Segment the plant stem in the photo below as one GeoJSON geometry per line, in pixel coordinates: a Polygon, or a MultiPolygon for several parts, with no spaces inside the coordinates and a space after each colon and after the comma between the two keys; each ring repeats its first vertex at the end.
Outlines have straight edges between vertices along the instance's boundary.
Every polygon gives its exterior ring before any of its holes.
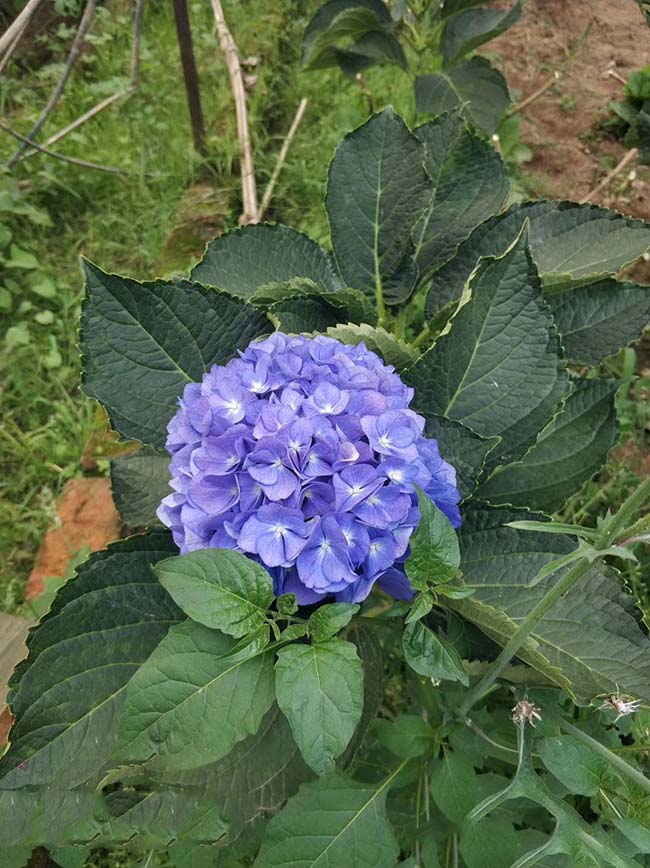
{"type": "Polygon", "coordinates": [[[430,334],[430,329],[429,325],[425,325],[421,332],[416,336],[411,345],[412,347],[416,348],[422,345],[426,341],[430,334]]]}
{"type": "Polygon", "coordinates": [[[650,794],[650,780],[639,771],[631,766],[625,761],[596,740],[564,719],[559,719],[560,726],[563,730],[581,741],[595,752],[606,758],[608,762],[637,785],[641,787],[645,792],[650,794]]]}
{"type": "Polygon", "coordinates": [[[613,516],[605,523],[599,544],[595,548],[606,548],[618,537],[628,524],[630,520],[650,496],[650,476],[626,499],[619,509],[617,513],[613,516]]]}
{"type": "Polygon", "coordinates": [[[473,707],[493,684],[511,660],[525,643],[532,631],[559,599],[571,589],[584,575],[590,569],[590,562],[585,559],[581,559],[573,566],[533,608],[523,620],[492,665],[479,681],[468,693],[459,710],[459,716],[464,720],[473,707]]]}

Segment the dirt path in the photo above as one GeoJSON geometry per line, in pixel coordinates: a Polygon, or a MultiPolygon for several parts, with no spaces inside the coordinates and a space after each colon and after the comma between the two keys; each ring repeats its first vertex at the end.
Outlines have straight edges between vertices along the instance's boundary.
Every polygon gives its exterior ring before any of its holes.
{"type": "MultiPolygon", "coordinates": [[[[531,177],[532,191],[536,196],[581,199],[607,174],[626,152],[625,146],[599,130],[599,122],[608,116],[608,102],[622,98],[624,85],[616,76],[626,80],[630,72],[650,62],[650,28],[646,27],[635,0],[528,0],[522,21],[509,32],[488,46],[499,53],[510,87],[524,97],[538,89],[557,68],[561,76],[559,83],[522,112],[522,141],[533,149],[534,158],[525,168],[531,177]],[[580,44],[573,60],[567,63],[568,55],[591,20],[590,30],[580,44]]],[[[650,218],[650,167],[639,167],[634,181],[628,182],[624,172],[610,190],[594,200],[637,217],[650,218]]]]}

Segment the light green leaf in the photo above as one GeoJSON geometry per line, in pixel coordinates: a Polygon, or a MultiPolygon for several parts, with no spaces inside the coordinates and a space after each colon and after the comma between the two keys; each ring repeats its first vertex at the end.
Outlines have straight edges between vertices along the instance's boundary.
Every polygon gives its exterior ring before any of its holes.
{"type": "Polygon", "coordinates": [[[113,427],[124,437],[158,447],[164,446],[167,424],[177,409],[177,403],[186,383],[199,381],[214,364],[223,364],[255,338],[269,333],[272,329],[266,316],[245,302],[187,282],[164,282],[142,283],[103,272],[88,261],[84,261],[87,295],[83,305],[81,338],[84,370],[84,391],[106,406],[113,427]]]}
{"type": "Polygon", "coordinates": [[[465,284],[482,256],[499,256],[512,244],[527,219],[530,225],[530,251],[546,287],[560,279],[564,282],[617,273],[622,267],[633,262],[650,247],[650,225],[595,205],[553,201],[540,201],[514,205],[505,213],[491,218],[479,226],[459,248],[456,256],[434,275],[427,305],[430,316],[452,299],[460,299],[465,284]]]}
{"type": "Polygon", "coordinates": [[[41,625],[29,637],[29,658],[17,667],[11,682],[10,704],[17,719],[11,733],[11,749],[0,760],[1,787],[8,788],[48,785],[75,787],[97,773],[108,759],[116,737],[115,721],[122,707],[128,682],[173,624],[184,618],[150,570],[151,565],[173,553],[175,548],[168,532],[157,531],[112,545],[104,551],[93,554],[77,571],[77,576],[63,585],[41,625]]]}
{"type": "Polygon", "coordinates": [[[231,231],[216,238],[208,243],[203,259],[191,271],[191,280],[226,291],[243,299],[250,299],[260,287],[270,284],[283,284],[295,278],[307,278],[325,290],[339,289],[342,285],[335,273],[330,257],[318,244],[300,232],[279,224],[255,224],[231,231]]]}
{"type": "Polygon", "coordinates": [[[413,670],[424,677],[444,680],[457,681],[466,686],[470,683],[463,666],[462,659],[452,644],[447,640],[440,637],[420,621],[413,621],[405,626],[403,637],[403,649],[407,663],[413,670]]]}
{"type": "Polygon", "coordinates": [[[458,826],[462,825],[471,809],[485,797],[498,791],[506,781],[493,774],[477,774],[472,765],[465,757],[451,750],[446,750],[431,774],[431,795],[436,805],[450,821],[458,826]]]}
{"type": "MultiPolygon", "coordinates": [[[[470,280],[471,299],[461,307],[451,321],[451,326],[404,376],[417,391],[412,406],[428,418],[433,415],[450,417],[484,437],[500,436],[499,453],[506,453],[520,438],[518,426],[541,407],[546,411],[545,400],[553,392],[562,373],[558,342],[550,312],[543,301],[541,286],[529,253],[525,230],[502,257],[483,259],[470,280]]],[[[536,420],[534,436],[554,414],[552,407],[547,418],[536,420]]]]}
{"type": "Polygon", "coordinates": [[[501,209],[509,191],[509,177],[500,156],[489,143],[469,130],[465,122],[458,113],[443,115],[416,128],[413,133],[425,146],[425,167],[433,182],[433,191],[423,218],[415,228],[416,256],[419,268],[419,279],[423,280],[449,260],[461,242],[466,239],[474,228],[501,209]]]}
{"type": "Polygon", "coordinates": [[[457,110],[477,127],[490,134],[495,132],[510,101],[507,84],[503,76],[484,57],[474,57],[469,60],[440,72],[418,76],[415,81],[415,94],[416,108],[419,113],[439,115],[447,111],[457,110]]]}
{"type": "Polygon", "coordinates": [[[173,628],[129,683],[126,702],[118,727],[119,736],[113,759],[119,763],[142,763],[154,756],[162,768],[190,769],[216,761],[227,755],[236,743],[257,730],[264,715],[273,702],[273,659],[262,640],[239,649],[230,637],[190,621],[173,628]]]}
{"type": "Polygon", "coordinates": [[[434,599],[432,594],[428,592],[420,592],[415,598],[408,615],[405,620],[405,623],[408,624],[422,619],[430,612],[433,607],[434,599]]]}
{"type": "Polygon", "coordinates": [[[475,489],[482,474],[487,457],[498,445],[500,437],[484,438],[477,434],[469,428],[454,420],[432,414],[427,417],[424,433],[426,436],[437,440],[442,457],[453,466],[456,472],[458,486],[463,498],[469,497],[475,489]]]}
{"type": "Polygon", "coordinates": [[[265,568],[239,552],[228,549],[211,549],[197,551],[167,559],[156,565],[155,571],[160,581],[180,608],[196,622],[236,637],[242,637],[263,627],[267,622],[267,612],[274,598],[272,578],[265,568]]]}
{"type": "Polygon", "coordinates": [[[26,270],[38,269],[40,264],[38,260],[34,255],[12,243],[10,247],[9,259],[4,262],[4,267],[7,268],[26,270]]]}
{"type": "Polygon", "coordinates": [[[163,498],[172,492],[169,486],[170,477],[169,466],[170,458],[168,454],[159,452],[149,447],[145,447],[133,453],[113,459],[111,463],[111,487],[113,499],[124,523],[132,527],[146,526],[156,521],[156,512],[163,498]]]}
{"type": "Polygon", "coordinates": [[[377,787],[358,783],[337,771],[312,783],[304,784],[277,817],[270,822],[259,854],[253,868],[340,868],[345,865],[360,868],[392,868],[397,860],[399,849],[386,815],[386,795],[395,773],[377,787]]]}
{"type": "Polygon", "coordinates": [[[326,201],[334,252],[339,271],[347,284],[372,296],[381,295],[391,304],[407,299],[416,285],[417,268],[413,256],[412,230],[426,205],[432,187],[423,167],[424,147],[409,131],[401,119],[388,107],[345,137],[338,147],[330,165],[326,201]]]}
{"type": "MultiPolygon", "coordinates": [[[[535,628],[518,657],[573,693],[580,704],[589,704],[596,695],[619,691],[650,700],[650,641],[640,628],[636,618],[634,601],[622,588],[617,573],[609,567],[595,564],[578,584],[557,603],[535,628]]],[[[468,585],[477,590],[469,599],[450,601],[450,605],[502,646],[511,637],[523,619],[559,578],[556,571],[541,581],[536,581],[540,570],[552,561],[569,553],[576,546],[572,538],[518,530],[506,525],[513,521],[540,518],[533,514],[470,504],[465,507],[459,536],[464,577],[468,585]]]]}
{"type": "Polygon", "coordinates": [[[392,720],[379,719],[373,727],[373,733],[377,740],[394,754],[403,759],[410,759],[432,753],[434,748],[435,734],[430,724],[418,715],[401,714],[392,720]]]}
{"type": "Polygon", "coordinates": [[[417,590],[425,590],[432,585],[448,582],[457,574],[460,564],[460,557],[457,537],[447,517],[435,505],[425,493],[418,489],[418,502],[421,519],[409,542],[411,554],[405,564],[406,573],[413,587],[417,590]]]}
{"type": "Polygon", "coordinates": [[[456,62],[484,43],[496,37],[514,25],[521,18],[522,10],[522,0],[517,0],[512,7],[503,9],[495,8],[470,9],[463,11],[449,19],[446,23],[441,34],[440,46],[443,56],[443,65],[448,66],[456,62]]]}
{"type": "Polygon", "coordinates": [[[650,852],[650,830],[633,819],[629,818],[622,818],[620,819],[613,819],[613,822],[616,827],[635,847],[637,852],[648,855],[650,852]]]}
{"type": "Polygon", "coordinates": [[[585,379],[576,380],[563,409],[540,434],[537,441],[519,462],[502,466],[485,482],[480,485],[476,493],[477,497],[498,505],[507,504],[552,512],[560,509],[567,499],[600,469],[617,439],[615,396],[620,382],[585,379]]]}
{"type": "Polygon", "coordinates": [[[595,752],[576,738],[566,735],[543,739],[536,745],[536,750],[549,772],[573,794],[587,796],[596,796],[601,788],[607,791],[615,789],[620,780],[605,757],[595,752]]]}
{"type": "Polygon", "coordinates": [[[332,771],[335,759],[343,753],[353,735],[363,710],[363,668],[353,643],[337,639],[330,639],[310,645],[292,645],[279,650],[276,665],[276,692],[278,704],[290,723],[294,737],[306,762],[320,775],[332,771]]]}
{"type": "Polygon", "coordinates": [[[640,337],[650,318],[650,291],[647,287],[628,282],[619,282],[613,279],[604,279],[585,285],[579,285],[560,292],[548,294],[547,300],[555,319],[567,357],[573,361],[596,365],[640,337]]]}
{"type": "Polygon", "coordinates": [[[316,641],[329,639],[350,623],[354,615],[359,611],[360,606],[356,604],[344,603],[323,604],[309,617],[309,630],[316,641]]]}
{"type": "Polygon", "coordinates": [[[411,366],[418,357],[417,351],[404,341],[396,337],[380,327],[374,327],[366,324],[358,325],[347,323],[328,328],[327,335],[346,344],[356,345],[363,342],[368,349],[378,354],[387,365],[392,365],[399,372],[411,366]]]}

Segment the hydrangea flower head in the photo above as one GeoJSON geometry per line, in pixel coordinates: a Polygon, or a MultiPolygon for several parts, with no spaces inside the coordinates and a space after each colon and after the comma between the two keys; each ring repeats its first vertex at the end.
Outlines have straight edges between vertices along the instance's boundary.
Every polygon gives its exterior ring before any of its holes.
{"type": "Polygon", "coordinates": [[[311,604],[331,595],[340,601],[357,602],[366,598],[375,583],[396,598],[409,598],[412,593],[402,565],[408,556],[409,539],[420,519],[415,485],[424,491],[457,528],[460,522],[455,470],[441,458],[436,441],[423,436],[424,419],[408,407],[414,394],[392,369],[362,344],[349,346],[327,337],[288,336],[278,331],[268,338],[251,343],[243,353],[223,366],[214,366],[200,382],[186,385],[178,411],[168,426],[167,448],[171,456],[172,493],[163,500],[157,515],[171,530],[182,553],[208,547],[233,548],[262,563],[273,577],[276,594],[294,593],[300,604],[311,604]]]}

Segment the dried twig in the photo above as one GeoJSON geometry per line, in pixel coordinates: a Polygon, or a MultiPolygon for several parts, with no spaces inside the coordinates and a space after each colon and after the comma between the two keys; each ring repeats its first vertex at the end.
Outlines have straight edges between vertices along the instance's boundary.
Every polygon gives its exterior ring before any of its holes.
{"type": "Polygon", "coordinates": [[[265,189],[257,217],[257,222],[261,221],[269,205],[273,192],[275,186],[286,159],[289,148],[301,122],[307,106],[308,101],[306,97],[302,97],[297,110],[289,130],[280,150],[276,164],[268,184],[265,189]]]}
{"type": "Polygon", "coordinates": [[[220,0],[211,0],[219,42],[225,58],[236,108],[237,130],[240,147],[243,211],[239,222],[243,224],[258,222],[258,214],[257,193],[247,112],[246,95],[237,47],[227,25],[220,0]]]}
{"type": "Polygon", "coordinates": [[[376,103],[373,95],[363,75],[360,72],[356,74],[355,79],[359,86],[367,101],[370,113],[373,114],[377,111],[376,103]]]}
{"type": "Polygon", "coordinates": [[[33,140],[38,134],[47,119],[56,106],[58,102],[81,51],[96,5],[96,0],[88,0],[81,19],[63,74],[41,114],[25,138],[27,142],[22,144],[8,161],[7,166],[10,170],[13,167],[30,144],[34,144],[33,140]]]}
{"type": "Polygon", "coordinates": [[[618,175],[632,162],[638,157],[638,148],[631,148],[608,175],[581,200],[581,203],[586,203],[592,200],[593,197],[605,190],[618,175]]]}
{"type": "Polygon", "coordinates": [[[30,0],[25,6],[2,36],[0,36],[0,57],[8,50],[14,51],[15,46],[15,40],[20,37],[41,4],[43,0],[30,0]]]}
{"type": "Polygon", "coordinates": [[[27,27],[31,18],[24,18],[22,24],[15,34],[15,35],[11,43],[2,55],[0,61],[0,76],[2,74],[9,63],[23,36],[27,29],[27,27]]]}
{"type": "Polygon", "coordinates": [[[200,153],[205,154],[205,129],[200,94],[198,75],[194,53],[192,35],[187,4],[187,0],[172,0],[178,42],[189,113],[195,149],[200,153]]]}
{"type": "Polygon", "coordinates": [[[543,85],[519,103],[515,104],[505,113],[505,118],[510,117],[522,111],[545,93],[554,85],[558,83],[560,79],[560,72],[554,71],[543,85]]]}
{"type": "Polygon", "coordinates": [[[127,171],[119,168],[91,162],[72,157],[67,156],[55,151],[49,149],[36,143],[0,122],[0,129],[13,137],[22,143],[33,147],[38,151],[44,154],[62,161],[85,168],[93,169],[114,174],[126,175],[131,174],[127,171]]]}
{"type": "MultiPolygon", "coordinates": [[[[140,52],[144,0],[137,0],[134,19],[132,51],[130,73],[130,83],[126,88],[102,100],[86,112],[77,118],[65,127],[55,133],[45,141],[44,147],[48,148],[60,140],[108,107],[121,99],[131,96],[137,89],[139,78],[140,52]]],[[[40,152],[38,148],[32,147],[20,156],[19,160],[25,160],[40,152]]]]}

